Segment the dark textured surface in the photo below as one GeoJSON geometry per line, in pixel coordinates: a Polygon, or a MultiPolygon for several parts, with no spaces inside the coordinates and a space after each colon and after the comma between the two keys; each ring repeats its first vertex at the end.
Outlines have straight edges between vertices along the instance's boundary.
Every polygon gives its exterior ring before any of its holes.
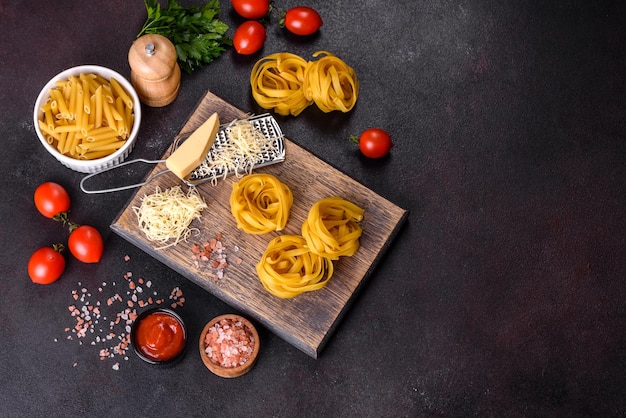
{"type": "MultiPolygon", "coordinates": [[[[34,133],[31,108],[40,89],[55,73],[78,64],[100,64],[128,75],[127,52],[146,15],[142,1],[0,1],[0,108],[3,146],[0,287],[0,416],[167,416],[547,416],[623,416],[626,412],[626,287],[624,283],[626,207],[626,51],[624,2],[592,2],[400,1],[309,1],[325,19],[321,33],[309,39],[295,39],[273,26],[261,55],[240,58],[231,51],[192,75],[184,75],[179,99],[163,109],[145,108],[140,140],[131,157],[159,158],[207,89],[242,109],[257,112],[247,82],[253,61],[266,54],[287,50],[307,57],[317,50],[330,50],[354,67],[362,84],[358,106],[349,114],[323,114],[312,107],[296,118],[281,118],[281,127],[290,138],[412,214],[318,360],[312,359],[262,328],[260,359],[250,374],[234,380],[218,379],[203,366],[193,343],[183,362],[166,369],[151,368],[132,355],[101,361],[93,337],[66,339],[74,322],[68,310],[74,290],[88,289],[84,300],[104,301],[114,285],[125,296],[125,273],[152,281],[152,291],[166,298],[172,288],[180,287],[187,301],[178,311],[186,318],[193,342],[208,319],[232,309],[109,231],[108,226],[131,195],[130,191],[105,196],[81,194],[78,185],[82,175],[64,168],[43,151],[34,133]],[[37,247],[64,240],[64,227],[38,215],[31,196],[39,182],[55,180],[70,190],[74,222],[93,224],[103,232],[107,250],[99,265],[84,265],[70,258],[64,277],[52,286],[33,286],[26,273],[27,258],[37,247]],[[344,138],[374,125],[386,128],[396,141],[391,156],[379,162],[362,159],[344,138]]],[[[222,0],[222,18],[234,28],[240,21],[222,0]]],[[[286,9],[298,2],[284,0],[275,4],[286,9]]]]}

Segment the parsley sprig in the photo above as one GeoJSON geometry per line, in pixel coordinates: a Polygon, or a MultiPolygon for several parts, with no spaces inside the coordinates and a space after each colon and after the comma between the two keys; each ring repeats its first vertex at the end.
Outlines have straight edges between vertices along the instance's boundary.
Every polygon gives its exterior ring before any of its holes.
{"type": "Polygon", "coordinates": [[[147,13],[147,19],[137,37],[147,34],[159,34],[169,39],[175,46],[178,61],[181,68],[189,74],[199,67],[216,59],[232,44],[232,40],[225,36],[229,26],[218,19],[220,9],[218,0],[210,0],[201,7],[196,6],[184,7],[180,6],[176,0],[167,0],[167,7],[163,9],[157,0],[144,0],[147,13]]]}

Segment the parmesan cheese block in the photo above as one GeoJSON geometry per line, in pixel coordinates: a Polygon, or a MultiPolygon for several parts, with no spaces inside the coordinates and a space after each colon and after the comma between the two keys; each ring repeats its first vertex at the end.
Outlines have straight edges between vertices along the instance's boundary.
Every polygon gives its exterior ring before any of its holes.
{"type": "Polygon", "coordinates": [[[220,124],[218,115],[215,113],[205,122],[166,159],[166,167],[181,179],[187,177],[205,158],[216,137],[220,124]]]}

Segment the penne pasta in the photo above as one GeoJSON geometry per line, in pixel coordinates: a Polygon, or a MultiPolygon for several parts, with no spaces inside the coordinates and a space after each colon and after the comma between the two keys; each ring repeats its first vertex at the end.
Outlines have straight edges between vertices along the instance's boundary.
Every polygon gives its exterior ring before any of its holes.
{"type": "Polygon", "coordinates": [[[50,130],[54,130],[55,125],[50,103],[46,103],[42,108],[42,109],[44,116],[45,123],[48,129],[50,130]]]}
{"type": "Polygon", "coordinates": [[[51,95],[55,104],[58,109],[59,113],[56,115],[57,119],[70,119],[70,113],[67,106],[64,96],[60,90],[53,89],[51,91],[51,95]]]}
{"type": "Polygon", "coordinates": [[[65,147],[65,143],[67,142],[67,138],[68,134],[66,133],[61,133],[57,145],[57,150],[62,153],[65,147]]]}
{"type": "Polygon", "coordinates": [[[120,148],[124,145],[126,141],[122,140],[123,141],[110,142],[112,143],[100,145],[96,147],[90,148],[91,151],[112,151],[116,150],[120,148]]]}
{"type": "Polygon", "coordinates": [[[94,134],[88,133],[88,134],[85,138],[85,142],[88,143],[94,143],[103,140],[109,139],[111,138],[115,140],[118,138],[118,132],[115,130],[113,130],[108,127],[106,127],[107,131],[105,132],[94,134]]]}
{"type": "Polygon", "coordinates": [[[68,109],[70,113],[70,119],[75,120],[76,120],[76,112],[77,90],[77,86],[76,82],[71,81],[74,79],[70,78],[70,82],[68,84],[69,97],[68,104],[68,109]]]}
{"type": "Polygon", "coordinates": [[[117,97],[115,105],[116,111],[120,118],[117,122],[117,131],[121,138],[127,138],[129,133],[129,127],[124,101],[122,97],[117,97]]]}
{"type": "Polygon", "coordinates": [[[47,139],[52,138],[58,140],[56,141],[60,140],[60,134],[54,131],[54,128],[50,129],[48,125],[41,120],[39,120],[39,126],[42,131],[42,132],[46,134],[47,139]]]}
{"type": "Polygon", "coordinates": [[[95,94],[96,90],[100,86],[93,76],[93,74],[80,74],[80,79],[88,84],[89,88],[89,94],[91,95],[95,94]]]}
{"type": "Polygon", "coordinates": [[[98,128],[91,126],[86,135],[85,138],[88,142],[94,142],[88,138],[101,135],[103,134],[110,135],[115,135],[115,130],[112,130],[109,126],[105,126],[98,128]]]}
{"type": "Polygon", "coordinates": [[[89,84],[87,80],[85,78],[81,77],[81,85],[83,93],[83,110],[86,114],[90,114],[91,110],[91,99],[90,101],[91,96],[89,90],[89,84]]]}
{"type": "Polygon", "coordinates": [[[123,88],[116,79],[112,77],[110,80],[110,83],[113,89],[122,100],[127,107],[131,109],[133,108],[133,102],[131,98],[130,98],[123,88]]]}
{"type": "Polygon", "coordinates": [[[59,126],[55,127],[54,132],[60,133],[65,132],[65,133],[74,132],[79,132],[82,128],[81,126],[75,125],[61,125],[63,126],[59,126]]]}
{"type": "Polygon", "coordinates": [[[84,160],[92,160],[100,158],[107,156],[111,154],[111,151],[107,150],[106,151],[102,151],[90,152],[83,154],[79,156],[79,159],[84,160]]]}
{"type": "Polygon", "coordinates": [[[70,150],[75,138],[75,132],[68,132],[67,135],[64,145],[61,152],[64,154],[66,154],[70,153],[70,150]]]}
{"type": "Polygon", "coordinates": [[[110,154],[124,145],[130,133],[134,121],[133,100],[118,81],[113,78],[109,80],[97,74],[80,74],[58,82],[50,89],[49,97],[42,106],[38,126],[47,142],[53,146],[62,154],[79,159],[96,159],[110,154]]]}
{"type": "Polygon", "coordinates": [[[102,104],[104,116],[106,121],[107,126],[109,126],[115,129],[116,125],[116,123],[115,119],[113,115],[112,108],[110,104],[107,100],[103,100],[102,104]]]}
{"type": "Polygon", "coordinates": [[[103,103],[104,101],[102,95],[102,87],[100,86],[96,89],[95,94],[95,127],[98,127],[97,128],[102,126],[103,118],[103,103]]]}
{"type": "Polygon", "coordinates": [[[90,103],[89,122],[89,124],[95,126],[96,124],[96,103],[95,94],[92,94],[89,99],[90,103]]]}
{"type": "Polygon", "coordinates": [[[102,146],[111,144],[118,141],[117,136],[112,136],[108,137],[104,137],[100,139],[93,141],[88,141],[82,142],[77,146],[84,150],[93,150],[97,149],[102,146]]]}

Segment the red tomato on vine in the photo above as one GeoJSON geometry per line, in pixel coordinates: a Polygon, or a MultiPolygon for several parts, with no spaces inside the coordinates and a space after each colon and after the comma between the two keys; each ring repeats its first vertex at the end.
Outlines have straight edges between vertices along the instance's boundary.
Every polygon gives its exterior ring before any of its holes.
{"type": "Polygon", "coordinates": [[[49,284],[58,280],[64,271],[66,263],[64,258],[61,253],[64,248],[61,244],[57,244],[52,247],[43,247],[36,250],[31,256],[28,263],[28,273],[33,283],[42,284],[49,284]]]}
{"type": "Polygon", "coordinates": [[[361,153],[367,157],[372,158],[381,158],[388,154],[393,145],[390,135],[385,130],[378,128],[369,128],[362,132],[358,138],[355,136],[350,137],[351,140],[359,145],[361,153]]]}
{"type": "Polygon", "coordinates": [[[68,247],[73,256],[80,261],[86,263],[96,263],[100,261],[104,248],[103,240],[101,235],[98,230],[93,227],[86,225],[81,225],[72,230],[68,239],[68,247]]]}

